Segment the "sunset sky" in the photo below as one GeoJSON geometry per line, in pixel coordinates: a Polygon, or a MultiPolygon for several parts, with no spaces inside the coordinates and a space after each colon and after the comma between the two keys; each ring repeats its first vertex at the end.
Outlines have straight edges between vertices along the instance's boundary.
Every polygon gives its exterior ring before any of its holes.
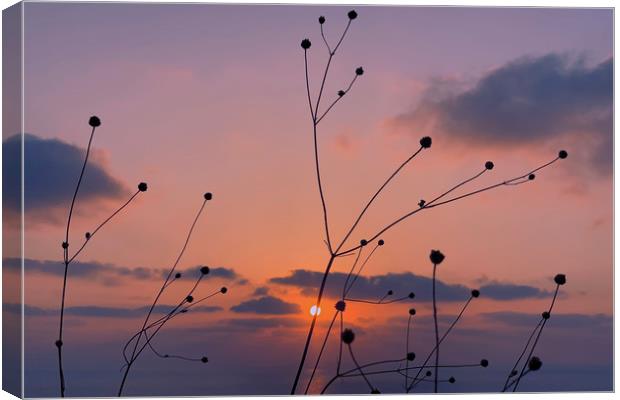
{"type": "MultiPolygon", "coordinates": [[[[213,192],[178,269],[185,271],[208,265],[213,270],[198,290],[202,296],[227,285],[229,291],[165,326],[155,344],[166,353],[209,358],[208,365],[144,355],[131,370],[127,395],[288,394],[302,350],[320,277],[328,258],[315,172],[312,133],[304,76],[303,37],[313,41],[308,53],[312,96],[316,96],[328,54],[322,43],[317,17],[326,16],[325,34],[334,43],[346,25],[349,6],[283,6],[25,3],[25,31],[25,388],[28,397],[58,396],[56,340],[63,267],[61,248],[69,205],[90,131],[88,117],[101,117],[72,225],[70,248],[76,250],[84,236],[130,197],[141,180],[150,186],[92,240],[69,271],[65,341],[65,371],[69,396],[113,396],[121,380],[122,344],[140,328],[145,312],[178,254],[205,192],[213,192]]],[[[344,324],[356,330],[355,355],[364,362],[403,357],[408,308],[417,308],[410,348],[423,360],[432,348],[432,305],[430,301],[430,249],[441,249],[447,258],[438,268],[440,313],[444,330],[475,287],[481,291],[442,348],[442,360],[455,365],[489,359],[489,369],[445,369],[441,377],[455,376],[457,382],[440,388],[449,392],[498,391],[528,336],[551,301],[556,272],[568,276],[536,351],[545,366],[523,379],[521,391],[612,390],[612,317],[613,15],[611,9],[361,7],[332,63],[321,104],[330,105],[361,65],[366,71],[318,127],[322,174],[333,237],[342,238],[372,194],[397,167],[418,149],[421,136],[432,136],[433,146],[416,157],[377,199],[347,244],[349,248],[433,197],[482,170],[489,159],[496,167],[459,191],[458,195],[517,176],[554,159],[562,148],[570,155],[537,174],[535,180],[519,186],[506,186],[417,214],[380,237],[386,241],[366,266],[352,297],[375,300],[391,288],[397,298],[414,290],[416,299],[389,305],[348,304],[344,324]]],[[[342,257],[335,265],[307,367],[311,368],[343,280],[355,257],[342,257]]],[[[338,340],[334,334],[311,390],[315,392],[334,375],[338,340]]],[[[4,134],[5,169],[19,164],[20,137],[4,134]]],[[[369,393],[364,380],[344,379],[330,388],[330,393],[369,393]]],[[[18,217],[19,187],[5,186],[4,218],[18,217]]],[[[160,300],[163,305],[177,304],[193,283],[182,279],[160,300]]],[[[401,392],[403,377],[396,374],[373,379],[383,392],[401,392]]],[[[4,253],[4,274],[19,274],[19,254],[4,253]]],[[[421,383],[418,391],[432,391],[432,384],[421,383]]],[[[5,305],[5,311],[19,312],[18,305],[5,305]]]]}

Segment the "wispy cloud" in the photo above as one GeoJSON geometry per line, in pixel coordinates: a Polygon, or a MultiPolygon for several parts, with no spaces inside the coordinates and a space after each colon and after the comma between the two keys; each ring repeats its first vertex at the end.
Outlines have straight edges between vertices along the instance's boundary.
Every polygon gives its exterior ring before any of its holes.
{"type": "MultiPolygon", "coordinates": [[[[150,306],[134,308],[107,307],[103,306],[73,306],[65,308],[65,315],[81,317],[108,318],[132,318],[144,316],[149,310],[150,306]]],[[[57,316],[60,311],[56,309],[51,309],[28,305],[24,305],[24,314],[27,316],[57,316]]],[[[197,306],[190,309],[192,313],[200,312],[203,313],[209,313],[224,310],[220,306],[197,306]]],[[[21,314],[21,304],[13,303],[5,303],[3,306],[3,311],[12,313],[21,314]]],[[[157,305],[152,312],[156,314],[165,314],[177,307],[173,305],[157,305]]]]}
{"type": "Polygon", "coordinates": [[[481,77],[473,87],[464,90],[460,83],[440,81],[440,87],[433,83],[417,106],[391,119],[390,123],[398,126],[418,129],[422,128],[445,134],[462,141],[510,146],[537,143],[567,134],[575,134],[588,142],[589,160],[599,171],[610,173],[612,164],[613,106],[613,60],[609,58],[593,66],[587,66],[584,60],[560,54],[552,53],[537,57],[523,57],[507,63],[481,77]]]}

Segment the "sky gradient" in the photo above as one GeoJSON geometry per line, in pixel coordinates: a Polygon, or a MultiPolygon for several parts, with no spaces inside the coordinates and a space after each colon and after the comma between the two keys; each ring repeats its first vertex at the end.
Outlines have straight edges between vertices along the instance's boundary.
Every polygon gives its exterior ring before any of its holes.
{"type": "MultiPolygon", "coordinates": [[[[170,324],[156,344],[172,353],[210,357],[206,365],[145,355],[133,368],[126,394],[143,395],[287,394],[300,356],[318,283],[328,258],[314,168],[312,126],[307,107],[301,39],[309,37],[310,88],[316,96],[327,53],[321,42],[318,15],[326,16],[325,34],[333,41],[346,25],[348,7],[25,3],[25,300],[25,363],[27,396],[56,396],[58,388],[54,342],[62,278],[62,241],[68,206],[88,137],[88,116],[98,115],[101,119],[71,231],[75,244],[131,195],[139,181],[150,187],[92,241],[69,271],[65,349],[68,396],[114,396],[121,376],[121,345],[136,329],[183,243],[184,236],[207,191],[214,193],[179,266],[190,275],[201,265],[209,265],[213,272],[203,284],[204,295],[225,285],[230,291],[170,324]]],[[[570,156],[539,173],[531,183],[501,188],[418,214],[380,237],[386,241],[365,269],[353,297],[375,299],[391,288],[399,296],[415,291],[416,299],[391,305],[348,305],[346,321],[358,334],[356,353],[364,362],[402,356],[409,307],[417,308],[412,349],[421,357],[433,348],[429,250],[440,249],[447,257],[438,269],[441,322],[444,330],[475,287],[482,291],[441,350],[446,363],[490,361],[489,369],[447,369],[441,376],[456,376],[456,384],[441,384],[444,392],[498,391],[528,334],[550,302],[556,272],[568,277],[538,348],[545,367],[522,382],[522,391],[612,390],[612,269],[613,13],[607,9],[362,7],[336,57],[324,90],[327,105],[347,85],[360,65],[366,72],[321,123],[319,133],[322,174],[333,236],[342,237],[370,196],[392,171],[418,148],[421,136],[432,136],[433,147],[419,154],[379,197],[348,242],[351,247],[426,200],[482,170],[488,159],[496,166],[467,187],[471,190],[517,176],[555,158],[561,148],[570,156]]],[[[327,327],[342,281],[355,257],[343,257],[335,263],[319,323],[319,334],[327,327]]],[[[336,336],[312,386],[316,391],[334,374],[336,336]]],[[[332,393],[368,393],[364,381],[356,378],[334,384],[332,393]]],[[[15,165],[21,137],[4,138],[5,165],[15,165]]],[[[384,393],[402,391],[402,376],[376,378],[384,393]]],[[[172,305],[192,283],[182,278],[161,302],[172,305]]],[[[18,254],[4,254],[4,273],[19,273],[18,254]]],[[[15,218],[19,205],[8,198],[4,218],[15,218]]],[[[431,384],[420,384],[419,391],[431,390],[431,384]]],[[[318,349],[313,345],[309,367],[318,349]]]]}

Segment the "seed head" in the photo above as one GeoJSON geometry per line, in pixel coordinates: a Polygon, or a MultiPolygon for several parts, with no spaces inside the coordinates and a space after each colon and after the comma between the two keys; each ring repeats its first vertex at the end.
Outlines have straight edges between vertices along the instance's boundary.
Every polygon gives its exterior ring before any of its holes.
{"type": "Polygon", "coordinates": [[[204,266],[200,268],[200,272],[204,275],[208,274],[210,272],[210,268],[208,266],[204,266]]]}
{"type": "Polygon", "coordinates": [[[429,377],[432,375],[432,372],[429,370],[427,370],[425,374],[428,378],[429,377]]]}
{"type": "Polygon", "coordinates": [[[456,381],[454,377],[450,377],[448,380],[448,382],[452,384],[456,382],[454,381],[456,381]]]}
{"type": "Polygon", "coordinates": [[[426,204],[425,200],[421,199],[418,204],[418,205],[420,208],[424,207],[425,203],[426,204]]]}
{"type": "Polygon", "coordinates": [[[355,72],[357,76],[360,76],[364,74],[364,69],[361,67],[357,67],[359,68],[356,68],[355,72]]]}
{"type": "Polygon", "coordinates": [[[345,95],[346,93],[345,91],[341,90],[339,90],[337,94],[338,94],[339,97],[341,97],[345,95]]]}
{"type": "Polygon", "coordinates": [[[546,320],[550,318],[550,313],[547,311],[546,311],[542,313],[542,318],[546,320]]]}
{"type": "Polygon", "coordinates": [[[559,285],[564,285],[566,282],[566,275],[562,274],[557,274],[554,278],[555,283],[559,285]]]}
{"type": "Polygon", "coordinates": [[[488,170],[492,170],[494,167],[494,163],[491,161],[487,161],[485,164],[485,168],[488,170]]]}
{"type": "Polygon", "coordinates": [[[482,359],[480,362],[480,365],[485,368],[488,367],[489,363],[490,362],[486,359],[482,359]]]}
{"type": "Polygon", "coordinates": [[[378,245],[380,246],[383,246],[385,243],[383,239],[381,239],[378,241],[378,245]]]}
{"type": "Polygon", "coordinates": [[[409,315],[414,316],[416,313],[416,309],[414,308],[410,308],[409,311],[409,315]]]}
{"type": "Polygon", "coordinates": [[[561,150],[560,152],[559,150],[558,156],[560,159],[564,159],[567,158],[568,154],[567,151],[563,150],[561,150]]]}
{"type": "Polygon", "coordinates": [[[55,346],[59,348],[63,346],[63,344],[62,340],[58,340],[56,341],[55,342],[55,346]]]}
{"type": "Polygon", "coordinates": [[[92,236],[90,232],[86,232],[85,235],[86,240],[89,240],[91,237],[92,236]]]}
{"type": "Polygon", "coordinates": [[[413,299],[415,296],[414,292],[410,292],[408,295],[409,300],[410,299],[413,299]]]}
{"type": "Polygon", "coordinates": [[[349,19],[352,20],[356,19],[358,15],[356,11],[354,10],[350,10],[352,11],[349,11],[347,15],[348,15],[349,19]]]}
{"type": "Polygon", "coordinates": [[[188,295],[186,298],[186,301],[189,303],[193,302],[194,299],[192,295],[188,295]]]}
{"type": "Polygon", "coordinates": [[[346,308],[346,304],[342,299],[335,304],[335,307],[338,311],[343,312],[344,312],[346,308]]]}
{"type": "Polygon", "coordinates": [[[201,359],[202,364],[203,363],[207,363],[208,362],[208,358],[205,356],[204,355],[201,359]]]}
{"type": "Polygon", "coordinates": [[[528,180],[534,180],[536,176],[534,175],[536,174],[531,174],[528,176],[528,180]]]}
{"type": "Polygon", "coordinates": [[[320,16],[318,20],[320,24],[324,24],[326,20],[324,16],[320,16]]]}
{"type": "Polygon", "coordinates": [[[301,43],[301,47],[305,50],[309,49],[311,47],[311,43],[309,39],[305,38],[307,39],[303,39],[301,43]]]}
{"type": "Polygon", "coordinates": [[[360,242],[360,244],[362,247],[367,245],[368,243],[369,242],[365,239],[362,239],[360,242]]]}
{"type": "Polygon", "coordinates": [[[141,182],[140,184],[139,182],[138,188],[140,192],[146,192],[148,188],[147,183],[143,182],[141,182]]]}
{"type": "Polygon", "coordinates": [[[204,194],[204,199],[208,201],[208,200],[212,200],[213,196],[212,193],[208,192],[204,194]]]}
{"type": "Polygon", "coordinates": [[[345,329],[342,333],[341,337],[342,341],[346,344],[350,344],[354,341],[355,337],[355,336],[354,332],[350,329],[345,329]]]}
{"type": "Polygon", "coordinates": [[[414,360],[416,356],[414,352],[409,352],[406,357],[408,361],[412,361],[414,360]]]}
{"type": "Polygon", "coordinates": [[[62,242],[61,246],[63,249],[67,249],[69,246],[70,245],[66,242],[62,242]]]}
{"type": "Polygon", "coordinates": [[[227,287],[222,287],[220,290],[220,291],[222,294],[226,294],[228,290],[227,287]]]}
{"type": "Polygon", "coordinates": [[[430,148],[432,144],[432,140],[431,137],[427,136],[421,138],[419,142],[422,147],[425,148],[430,148]]]}
{"type": "Polygon", "coordinates": [[[94,128],[95,127],[97,127],[101,125],[101,120],[96,116],[91,116],[89,119],[89,125],[94,128]]]}
{"type": "Polygon", "coordinates": [[[533,371],[535,371],[539,370],[542,366],[542,362],[539,357],[534,356],[534,357],[531,358],[528,363],[528,368],[533,371]]]}
{"type": "Polygon", "coordinates": [[[394,291],[393,293],[393,290],[388,290],[387,295],[389,296],[393,295],[394,291]]]}
{"type": "Polygon", "coordinates": [[[177,279],[181,278],[182,274],[179,272],[178,271],[175,275],[176,280],[177,279]]]}
{"type": "Polygon", "coordinates": [[[429,257],[432,263],[436,265],[440,264],[445,258],[445,256],[438,250],[431,250],[430,256],[429,257]]]}
{"type": "Polygon", "coordinates": [[[472,290],[471,293],[472,297],[477,298],[480,296],[480,291],[476,289],[472,290]]]}

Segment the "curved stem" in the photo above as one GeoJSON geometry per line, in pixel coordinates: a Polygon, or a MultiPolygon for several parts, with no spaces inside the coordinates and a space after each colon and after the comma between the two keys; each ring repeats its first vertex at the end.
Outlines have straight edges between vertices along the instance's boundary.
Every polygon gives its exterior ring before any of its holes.
{"type": "Polygon", "coordinates": [[[304,394],[307,394],[319,364],[328,339],[335,321],[340,311],[336,311],[333,317],[329,326],[326,334],[316,361],[311,375],[308,381],[304,394]]]}
{"type": "Polygon", "coordinates": [[[437,316],[436,297],[436,270],[437,264],[434,264],[433,269],[432,286],[433,308],[434,325],[435,335],[435,343],[436,341],[435,350],[435,363],[434,386],[434,392],[438,394],[438,377],[439,353],[439,337],[437,316]]]}

